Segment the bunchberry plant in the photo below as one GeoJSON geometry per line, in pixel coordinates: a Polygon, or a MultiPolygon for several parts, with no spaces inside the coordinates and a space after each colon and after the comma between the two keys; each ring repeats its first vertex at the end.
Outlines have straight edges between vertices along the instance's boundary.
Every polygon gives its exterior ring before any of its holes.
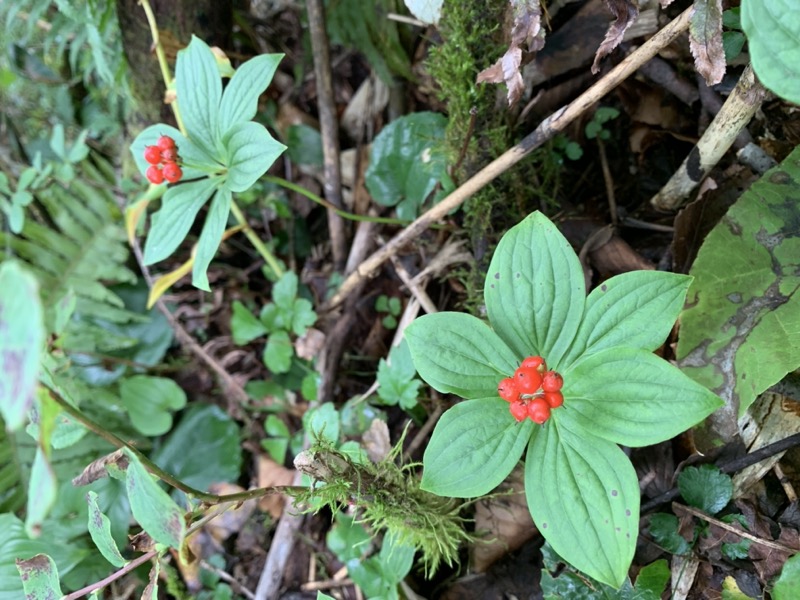
{"type": "Polygon", "coordinates": [[[506,233],[498,245],[487,274],[484,292],[490,326],[472,315],[450,312],[422,316],[406,332],[414,363],[421,377],[436,390],[465,398],[441,416],[425,453],[422,488],[438,495],[473,498],[490,492],[510,473],[525,451],[525,489],[530,512],[542,534],[561,557],[598,581],[617,587],[624,581],[633,557],[638,530],[640,494],[635,470],[618,444],[637,447],[667,440],[703,419],[723,403],[718,397],[652,352],[664,342],[682,306],[691,277],[655,271],[631,272],[611,278],[586,295],[583,269],[568,242],[545,216],[537,211],[506,233]],[[506,381],[526,360],[552,374],[546,387],[528,372],[527,391],[515,398],[506,381]],[[543,419],[539,409],[532,415],[528,407],[549,388],[562,393],[557,407],[548,402],[549,416],[543,419]]]}

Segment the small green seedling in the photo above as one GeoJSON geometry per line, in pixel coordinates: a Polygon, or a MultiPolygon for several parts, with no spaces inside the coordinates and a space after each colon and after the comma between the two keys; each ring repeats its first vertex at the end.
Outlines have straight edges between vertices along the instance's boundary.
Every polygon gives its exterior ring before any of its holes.
{"type": "Polygon", "coordinates": [[[591,121],[586,125],[585,130],[586,138],[591,139],[599,138],[604,141],[610,139],[611,135],[609,131],[604,128],[605,123],[618,117],[620,113],[617,109],[610,107],[599,107],[596,111],[591,121]]]}
{"type": "Polygon", "coordinates": [[[609,279],[586,296],[583,268],[568,241],[546,217],[537,211],[507,232],[496,249],[486,277],[484,295],[490,326],[474,316],[452,312],[424,315],[405,330],[413,361],[422,379],[438,391],[458,395],[465,399],[446,411],[437,424],[423,458],[422,488],[437,495],[474,498],[491,492],[510,473],[525,452],[525,488],[529,511],[544,537],[565,560],[594,579],[618,589],[624,582],[632,560],[638,534],[640,491],[635,469],[618,445],[641,447],[670,439],[700,421],[723,404],[720,398],[653,353],[668,335],[682,307],[691,277],[655,271],[630,272],[609,279]],[[526,359],[542,358],[542,369],[554,372],[547,387],[535,381],[511,403],[499,396],[498,384],[516,373],[526,359]],[[541,425],[539,410],[548,388],[558,390],[564,398],[541,425]],[[525,418],[513,412],[519,404],[537,407],[525,418]]]}
{"type": "Polygon", "coordinates": [[[403,340],[399,345],[392,348],[388,361],[383,359],[379,361],[377,377],[378,385],[378,395],[382,404],[393,406],[398,405],[405,411],[413,409],[417,404],[418,393],[422,382],[414,377],[416,372],[407,342],[403,340]]]}
{"type": "Polygon", "coordinates": [[[400,299],[396,297],[388,297],[385,295],[380,295],[376,301],[375,308],[378,313],[381,314],[386,313],[382,320],[383,326],[387,329],[395,329],[397,326],[397,317],[400,315],[402,308],[400,299]]]}

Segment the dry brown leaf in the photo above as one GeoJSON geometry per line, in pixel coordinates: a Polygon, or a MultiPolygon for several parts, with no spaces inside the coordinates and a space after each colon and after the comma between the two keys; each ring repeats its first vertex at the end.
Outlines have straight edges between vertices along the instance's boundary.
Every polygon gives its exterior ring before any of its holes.
{"type": "Polygon", "coordinates": [[[690,51],[694,57],[696,70],[703,76],[708,86],[712,86],[722,81],[726,68],[726,63],[722,40],[722,0],[695,0],[693,13],[690,24],[690,51]]]}
{"type": "Polygon", "coordinates": [[[307,360],[313,360],[320,352],[325,342],[326,336],[322,331],[314,328],[309,328],[304,335],[300,337],[295,341],[294,346],[296,354],[301,358],[307,360]]]}
{"type": "Polygon", "coordinates": [[[527,46],[527,50],[533,52],[540,50],[544,44],[544,30],[541,26],[541,8],[539,0],[510,0],[510,5],[513,16],[513,20],[509,36],[510,40],[509,47],[505,54],[492,66],[480,72],[477,77],[476,83],[505,83],[508,90],[507,95],[509,106],[513,106],[521,98],[524,91],[524,84],[520,68],[522,60],[522,45],[527,46]]]}
{"type": "Polygon", "coordinates": [[[201,590],[203,585],[200,579],[200,560],[203,555],[203,544],[201,531],[185,539],[180,549],[180,553],[171,548],[171,552],[176,561],[184,582],[189,592],[195,594],[201,590]]]}
{"type": "Polygon", "coordinates": [[[523,477],[523,469],[518,466],[498,489],[500,495],[476,502],[475,525],[476,531],[483,532],[486,541],[473,544],[471,565],[476,572],[483,572],[494,562],[505,554],[518,548],[538,532],[531,518],[524,492],[523,477]],[[507,494],[502,492],[512,492],[507,494]]]}
{"type": "MultiPolygon", "coordinates": [[[[265,455],[258,456],[258,487],[285,486],[289,486],[293,484],[295,471],[284,467],[265,455]]],[[[259,510],[269,513],[275,520],[281,516],[285,503],[286,498],[284,494],[272,494],[263,497],[259,500],[258,505],[259,510]]]]}
{"type": "Polygon", "coordinates": [[[597,50],[591,70],[594,75],[599,71],[599,63],[603,58],[609,54],[622,42],[625,32],[633,23],[637,19],[639,12],[638,6],[634,0],[605,0],[606,6],[616,19],[610,24],[605,37],[597,50]]]}
{"type": "Polygon", "coordinates": [[[380,419],[374,419],[369,428],[362,436],[363,445],[367,453],[368,458],[374,463],[378,463],[386,458],[391,450],[390,436],[386,422],[380,419]]]}
{"type": "Polygon", "coordinates": [[[77,487],[87,485],[108,475],[107,466],[113,465],[122,471],[126,470],[128,465],[128,459],[121,449],[114,452],[94,461],[87,466],[79,476],[75,477],[72,481],[72,485],[77,487]]]}

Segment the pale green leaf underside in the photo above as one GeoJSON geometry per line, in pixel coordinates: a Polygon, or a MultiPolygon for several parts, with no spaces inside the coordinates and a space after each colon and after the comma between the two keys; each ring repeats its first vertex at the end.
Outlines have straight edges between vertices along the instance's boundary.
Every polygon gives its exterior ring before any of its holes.
{"type": "Polygon", "coordinates": [[[750,56],[755,71],[760,81],[768,88],[782,97],[795,103],[800,103],[800,7],[796,0],[741,0],[741,25],[748,39],[750,56]]]}
{"type": "Polygon", "coordinates": [[[487,325],[475,317],[461,313],[443,312],[424,316],[415,320],[406,330],[406,336],[415,366],[423,380],[441,393],[453,393],[465,398],[485,398],[497,395],[497,385],[503,378],[511,376],[519,363],[513,353],[487,325]]]}
{"type": "Polygon", "coordinates": [[[287,147],[273,139],[265,127],[252,121],[235,124],[226,134],[223,139],[223,143],[226,150],[228,170],[226,181],[226,187],[233,192],[243,192],[250,188],[268,169],[287,147]]]}
{"type": "Polygon", "coordinates": [[[617,588],[623,583],[632,560],[638,533],[639,507],[639,487],[636,474],[629,460],[616,444],[582,433],[576,434],[554,419],[532,440],[527,454],[525,472],[525,489],[530,512],[541,533],[554,549],[572,565],[597,580],[617,588]]]}
{"type": "Polygon", "coordinates": [[[218,189],[213,198],[196,248],[192,282],[195,287],[210,292],[210,288],[207,273],[208,266],[216,253],[221,242],[226,227],[231,206],[232,198],[231,192],[224,188],[218,189]]]}
{"type": "Polygon", "coordinates": [[[663,272],[642,270],[630,272],[612,277],[593,290],[586,300],[585,313],[572,347],[565,363],[570,364],[582,356],[616,346],[627,346],[652,351],[661,345],[674,324],[682,308],[686,293],[692,278],[687,276],[663,272]]]}
{"type": "Polygon", "coordinates": [[[564,410],[555,415],[572,429],[581,428],[599,437],[628,446],[636,447],[654,444],[671,438],[699,422],[722,405],[722,401],[710,391],[692,380],[678,369],[650,352],[634,348],[616,347],[599,352],[579,361],[564,373],[564,410]]]}
{"type": "Polygon", "coordinates": [[[220,137],[218,116],[222,90],[221,80],[213,53],[203,41],[193,35],[188,47],[178,52],[176,67],[176,83],[178,103],[189,138],[195,141],[211,156],[217,156],[217,142],[220,137]]]}
{"type": "Polygon", "coordinates": [[[499,398],[485,398],[460,402],[445,412],[436,427],[424,455],[424,468],[421,488],[441,496],[460,497],[475,497],[488,493],[503,481],[517,463],[531,435],[533,424],[530,420],[517,423],[509,412],[507,403],[499,398]]]}
{"type": "Polygon", "coordinates": [[[87,494],[87,501],[89,506],[88,529],[94,543],[105,559],[116,567],[123,567],[128,561],[123,558],[119,551],[111,533],[111,527],[109,518],[102,512],[99,506],[97,493],[90,490],[87,494]]]}
{"type": "Polygon", "coordinates": [[[507,232],[500,241],[491,262],[484,287],[485,299],[490,322],[497,333],[516,354],[519,360],[530,355],[542,355],[552,369],[558,369],[562,358],[570,347],[583,314],[586,293],[583,272],[577,257],[567,240],[545,216],[537,211],[507,232]]]}
{"type": "Polygon", "coordinates": [[[225,89],[221,101],[219,119],[220,134],[223,136],[235,123],[251,120],[256,114],[258,106],[258,98],[267,88],[284,54],[266,54],[254,57],[239,66],[225,89]]]}
{"type": "Polygon", "coordinates": [[[205,178],[200,180],[185,183],[168,189],[162,200],[162,206],[152,217],[152,225],[145,244],[144,255],[144,264],[149,265],[165,259],[174,252],[187,235],[199,211],[211,195],[219,181],[215,178],[205,178]]]}

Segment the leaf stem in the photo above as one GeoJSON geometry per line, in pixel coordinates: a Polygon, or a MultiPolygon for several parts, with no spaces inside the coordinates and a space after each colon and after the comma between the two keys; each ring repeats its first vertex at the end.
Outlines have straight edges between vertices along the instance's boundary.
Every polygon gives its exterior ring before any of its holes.
{"type": "Polygon", "coordinates": [[[237,221],[241,226],[245,235],[256,250],[262,257],[278,278],[282,277],[284,273],[283,269],[274,255],[266,246],[250,226],[245,216],[233,198],[231,201],[231,209],[237,221]]]}
{"type": "Polygon", "coordinates": [[[88,429],[118,449],[126,448],[136,455],[148,471],[169,485],[183,492],[189,496],[196,498],[206,504],[211,505],[233,502],[240,502],[277,493],[306,491],[306,487],[298,486],[277,486],[258,488],[232,494],[218,495],[201,491],[190,486],[159,467],[135,447],[108,431],[88,417],[53,390],[49,390],[52,398],[69,415],[88,429]]]}
{"type": "Polygon", "coordinates": [[[275,184],[300,194],[312,201],[322,206],[343,218],[356,221],[401,225],[405,226],[411,222],[409,221],[393,218],[354,214],[343,210],[337,207],[332,203],[308,190],[301,186],[280,177],[268,175],[262,178],[265,182],[275,184]]]}

